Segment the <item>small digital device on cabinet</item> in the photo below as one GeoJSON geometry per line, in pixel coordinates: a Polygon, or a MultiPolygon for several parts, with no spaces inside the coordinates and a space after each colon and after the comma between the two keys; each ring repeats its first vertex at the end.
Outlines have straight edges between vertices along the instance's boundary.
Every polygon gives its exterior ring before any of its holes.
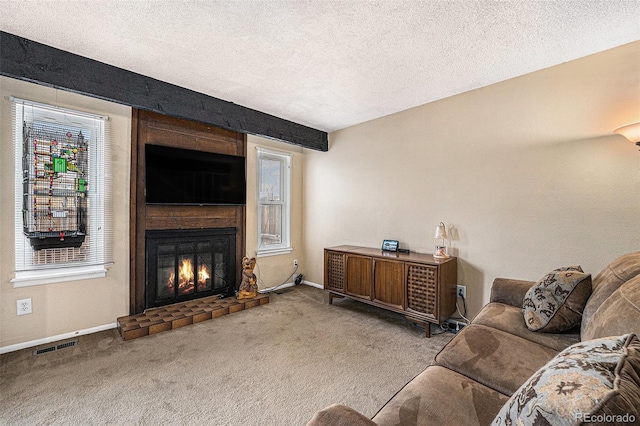
{"type": "Polygon", "coordinates": [[[398,250],[399,242],[396,240],[383,240],[382,249],[382,251],[397,252],[398,250]]]}

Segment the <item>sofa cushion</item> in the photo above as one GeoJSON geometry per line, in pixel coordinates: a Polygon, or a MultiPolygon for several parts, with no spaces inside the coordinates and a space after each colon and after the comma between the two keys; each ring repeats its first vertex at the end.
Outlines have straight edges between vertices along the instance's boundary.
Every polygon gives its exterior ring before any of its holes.
{"type": "Polygon", "coordinates": [[[634,278],[628,281],[614,292],[610,297],[609,296],[596,311],[582,333],[582,340],[589,340],[602,337],[629,333],[633,333],[640,336],[640,274],[634,278]]]}
{"type": "Polygon", "coordinates": [[[403,425],[462,425],[469,426],[489,424],[508,399],[508,397],[457,373],[439,366],[430,366],[410,382],[402,389],[373,417],[373,421],[380,426],[403,425]]]}
{"type": "Polygon", "coordinates": [[[580,341],[579,329],[577,327],[569,331],[561,333],[538,333],[530,331],[526,326],[524,321],[521,307],[517,307],[500,303],[489,303],[483,307],[473,321],[474,324],[480,324],[510,333],[530,341],[549,347],[559,352],[567,347],[580,341]]]}
{"type": "Polygon", "coordinates": [[[594,314],[604,301],[626,282],[640,274],[640,251],[633,253],[627,254],[618,258],[611,263],[593,278],[592,287],[592,293],[584,309],[581,333],[584,333],[586,327],[594,314]]]}
{"type": "Polygon", "coordinates": [[[593,423],[633,423],[640,418],[640,342],[632,333],[621,336],[604,338],[579,343],[566,349],[533,375],[508,401],[494,420],[493,425],[551,425],[593,423]],[[619,417],[606,416],[628,416],[626,421],[619,417]]]}
{"type": "Polygon", "coordinates": [[[523,304],[525,323],[531,331],[554,332],[560,332],[568,330],[580,324],[584,307],[591,293],[591,275],[583,272],[579,266],[572,266],[555,269],[541,279],[526,293],[523,304]]]}
{"type": "Polygon", "coordinates": [[[520,280],[505,278],[495,278],[491,287],[490,302],[496,302],[518,307],[521,309],[524,297],[529,289],[537,283],[530,281],[520,280]]]}
{"type": "Polygon", "coordinates": [[[451,369],[490,388],[509,396],[514,392],[536,371],[556,355],[558,351],[500,330],[478,324],[472,323],[466,327],[437,354],[434,360],[435,364],[451,369]]]}
{"type": "Polygon", "coordinates": [[[376,426],[376,424],[360,413],[342,404],[334,404],[326,408],[316,412],[306,426],[376,426]]]}

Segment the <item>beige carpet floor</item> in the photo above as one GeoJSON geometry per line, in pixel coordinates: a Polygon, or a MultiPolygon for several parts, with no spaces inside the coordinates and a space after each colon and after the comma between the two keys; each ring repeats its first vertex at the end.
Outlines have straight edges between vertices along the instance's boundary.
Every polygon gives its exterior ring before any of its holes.
{"type": "Polygon", "coordinates": [[[80,337],[79,346],[33,357],[31,349],[0,355],[0,424],[7,425],[147,425],[304,425],[316,411],[333,403],[344,403],[371,417],[397,391],[429,364],[439,349],[453,337],[447,333],[425,339],[423,329],[410,323],[402,316],[346,299],[334,300],[334,305],[328,305],[323,290],[302,285],[280,295],[272,294],[270,304],[174,330],[124,343],[115,329],[80,337]]]}

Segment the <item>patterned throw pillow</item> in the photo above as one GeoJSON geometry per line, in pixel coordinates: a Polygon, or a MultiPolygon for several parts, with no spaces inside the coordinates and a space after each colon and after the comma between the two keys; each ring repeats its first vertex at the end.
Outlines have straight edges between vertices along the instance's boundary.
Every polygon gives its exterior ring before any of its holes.
{"type": "Polygon", "coordinates": [[[536,283],[526,294],[523,303],[523,312],[526,325],[530,331],[553,332],[560,332],[568,330],[580,324],[584,307],[591,293],[591,275],[584,273],[580,266],[571,266],[553,270],[536,283]]]}
{"type": "Polygon", "coordinates": [[[566,425],[596,423],[633,424],[640,419],[640,342],[633,333],[621,336],[604,338],[578,343],[564,350],[527,380],[512,396],[493,421],[492,425],[566,425]]]}

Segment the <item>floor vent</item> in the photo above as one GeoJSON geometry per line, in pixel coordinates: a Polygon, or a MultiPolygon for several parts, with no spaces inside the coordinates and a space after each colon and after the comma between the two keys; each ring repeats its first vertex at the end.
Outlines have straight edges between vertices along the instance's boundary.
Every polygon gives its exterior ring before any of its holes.
{"type": "Polygon", "coordinates": [[[34,350],[33,352],[33,356],[39,355],[52,352],[54,351],[61,350],[66,348],[73,347],[78,345],[78,340],[73,340],[66,342],[62,343],[34,350]]]}

